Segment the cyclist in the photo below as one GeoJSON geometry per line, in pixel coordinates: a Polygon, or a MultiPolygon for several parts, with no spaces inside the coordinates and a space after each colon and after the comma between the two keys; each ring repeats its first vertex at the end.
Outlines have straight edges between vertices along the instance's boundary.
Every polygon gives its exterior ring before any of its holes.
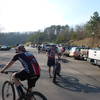
{"type": "Polygon", "coordinates": [[[13,78],[16,88],[18,92],[19,97],[18,100],[22,100],[22,98],[24,94],[23,90],[21,86],[20,81],[22,81],[27,80],[28,82],[28,87],[29,91],[32,91],[32,87],[35,87],[35,84],[38,79],[39,79],[40,75],[40,67],[37,61],[34,56],[31,52],[27,51],[26,50],[23,45],[20,45],[15,48],[17,49],[15,49],[17,54],[13,57],[11,61],[1,70],[1,74],[2,73],[7,69],[10,67],[18,60],[22,63],[23,68],[24,69],[20,71],[13,74],[13,78]]]}

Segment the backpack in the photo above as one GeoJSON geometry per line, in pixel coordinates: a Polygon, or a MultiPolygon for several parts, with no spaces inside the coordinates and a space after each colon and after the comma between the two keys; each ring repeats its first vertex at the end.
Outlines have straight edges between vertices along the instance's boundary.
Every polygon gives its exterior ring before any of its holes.
{"type": "Polygon", "coordinates": [[[49,56],[54,57],[55,57],[55,50],[52,50],[52,48],[49,52],[49,56]]]}
{"type": "Polygon", "coordinates": [[[26,52],[25,55],[28,60],[28,61],[32,67],[34,72],[34,75],[40,75],[40,67],[36,59],[30,52],[26,52]]]}

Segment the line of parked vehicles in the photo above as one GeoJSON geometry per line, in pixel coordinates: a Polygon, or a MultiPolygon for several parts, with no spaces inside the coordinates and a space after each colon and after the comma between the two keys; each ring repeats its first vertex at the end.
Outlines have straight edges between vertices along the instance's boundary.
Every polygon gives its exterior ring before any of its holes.
{"type": "Polygon", "coordinates": [[[69,47],[67,47],[64,53],[64,55],[68,56],[73,57],[76,59],[85,60],[87,60],[88,56],[88,52],[89,48],[87,47],[80,47],[74,46],[76,47],[71,46],[69,47]]]}
{"type": "Polygon", "coordinates": [[[64,55],[71,57],[74,57],[74,59],[84,60],[88,61],[93,64],[98,65],[100,65],[100,48],[91,48],[83,46],[81,47],[74,46],[76,47],[68,47],[70,46],[66,47],[66,49],[64,53],[64,55]]]}
{"type": "Polygon", "coordinates": [[[74,59],[81,60],[89,61],[91,63],[96,65],[100,65],[100,48],[91,48],[83,46],[79,47],[81,46],[64,46],[56,44],[44,44],[46,45],[42,44],[40,48],[41,48],[41,51],[48,51],[51,45],[56,45],[57,47],[61,47],[61,46],[66,49],[65,50],[63,53],[64,57],[65,56],[73,57],[74,59]]]}

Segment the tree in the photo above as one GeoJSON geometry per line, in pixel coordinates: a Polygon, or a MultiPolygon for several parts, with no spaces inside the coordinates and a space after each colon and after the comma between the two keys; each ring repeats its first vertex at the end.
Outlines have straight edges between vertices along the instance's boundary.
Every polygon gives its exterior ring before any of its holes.
{"type": "Polygon", "coordinates": [[[40,43],[44,42],[48,40],[48,36],[45,32],[41,32],[40,31],[36,32],[36,33],[31,35],[28,40],[29,41],[33,42],[34,43],[40,43]]]}
{"type": "Polygon", "coordinates": [[[71,36],[72,41],[73,40],[77,40],[77,38],[78,34],[75,32],[73,32],[71,36]]]}
{"type": "Polygon", "coordinates": [[[100,17],[98,12],[94,12],[93,15],[92,17],[91,15],[91,18],[88,23],[87,26],[89,30],[90,28],[90,32],[94,32],[96,36],[97,35],[100,34],[100,17]]]}

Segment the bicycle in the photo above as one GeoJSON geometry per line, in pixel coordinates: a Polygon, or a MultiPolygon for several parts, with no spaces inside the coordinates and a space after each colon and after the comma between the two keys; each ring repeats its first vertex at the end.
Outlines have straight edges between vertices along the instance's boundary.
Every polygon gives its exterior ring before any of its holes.
{"type": "Polygon", "coordinates": [[[59,59],[56,59],[54,72],[53,82],[56,83],[56,78],[57,76],[61,77],[60,73],[61,71],[61,65],[59,61],[59,59]]]}
{"type": "MultiPolygon", "coordinates": [[[[2,88],[2,100],[16,100],[16,95],[14,83],[10,77],[10,80],[7,80],[3,83],[2,88]]],[[[44,95],[37,91],[29,91],[27,87],[24,87],[26,86],[21,83],[21,85],[25,93],[25,95],[24,95],[22,100],[30,100],[28,99],[31,95],[31,100],[47,100],[47,99],[44,95]]],[[[16,72],[16,71],[5,71],[4,74],[8,74],[11,73],[11,75],[16,72]]],[[[17,72],[18,72],[19,71],[17,71],[17,72]]]]}

